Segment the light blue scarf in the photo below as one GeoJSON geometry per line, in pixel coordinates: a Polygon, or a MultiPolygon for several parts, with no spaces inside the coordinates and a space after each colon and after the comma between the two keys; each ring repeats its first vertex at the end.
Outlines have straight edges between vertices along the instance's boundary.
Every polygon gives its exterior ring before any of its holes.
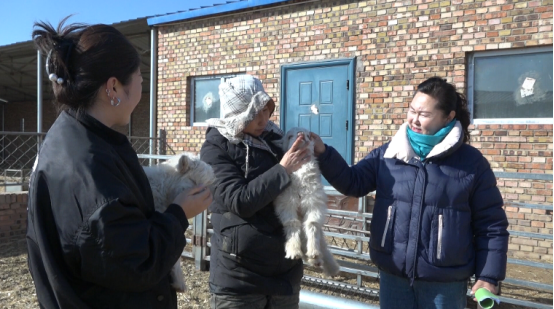
{"type": "Polygon", "coordinates": [[[421,134],[415,132],[411,130],[408,125],[407,130],[408,138],[412,148],[415,152],[421,159],[423,161],[435,146],[443,140],[446,136],[452,129],[456,123],[456,119],[454,119],[443,128],[433,135],[429,135],[421,134]]]}

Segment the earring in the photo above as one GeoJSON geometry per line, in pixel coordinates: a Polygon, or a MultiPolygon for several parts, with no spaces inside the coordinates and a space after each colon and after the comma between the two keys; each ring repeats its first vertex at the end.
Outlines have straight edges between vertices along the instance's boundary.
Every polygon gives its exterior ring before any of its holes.
{"type": "Polygon", "coordinates": [[[107,87],[106,89],[106,91],[108,98],[110,95],[110,91],[107,87]]]}
{"type": "Polygon", "coordinates": [[[120,99],[116,97],[112,97],[110,101],[110,104],[115,107],[119,106],[121,102],[121,100],[120,99]],[[115,103],[114,98],[117,100],[117,103],[115,103]]]}

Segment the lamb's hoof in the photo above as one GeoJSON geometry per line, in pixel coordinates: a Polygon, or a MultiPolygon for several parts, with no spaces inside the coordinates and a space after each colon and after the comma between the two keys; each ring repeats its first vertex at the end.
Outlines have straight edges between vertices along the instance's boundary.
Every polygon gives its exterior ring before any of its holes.
{"type": "Polygon", "coordinates": [[[302,259],[302,253],[300,252],[291,252],[287,250],[286,253],[285,258],[290,259],[302,259]]]}
{"type": "Polygon", "coordinates": [[[177,292],[182,293],[186,292],[187,290],[187,288],[185,282],[174,282],[170,284],[172,285],[172,286],[177,292]]]}
{"type": "Polygon", "coordinates": [[[287,240],[285,247],[285,251],[286,253],[285,258],[292,259],[301,259],[303,254],[301,250],[301,244],[295,241],[293,241],[289,240],[288,242],[287,240]]]}
{"type": "Polygon", "coordinates": [[[321,258],[318,256],[311,256],[313,257],[308,257],[308,263],[313,266],[319,268],[321,268],[323,266],[323,262],[321,258]]]}

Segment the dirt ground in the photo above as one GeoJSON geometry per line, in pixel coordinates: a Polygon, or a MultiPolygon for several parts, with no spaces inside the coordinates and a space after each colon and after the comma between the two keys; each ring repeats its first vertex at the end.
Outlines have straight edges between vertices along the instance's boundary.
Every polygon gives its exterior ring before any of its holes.
{"type": "MultiPolygon", "coordinates": [[[[24,241],[0,245],[0,308],[20,309],[25,308],[38,308],[33,282],[27,268],[27,255],[24,241]]],[[[184,259],[182,264],[188,289],[186,293],[179,294],[179,308],[188,309],[204,309],[209,308],[209,292],[207,282],[209,273],[195,270],[193,260],[184,259]]],[[[552,284],[553,274],[552,269],[540,269],[517,265],[509,264],[507,277],[544,283],[552,284]]],[[[502,288],[502,296],[552,305],[553,297],[552,291],[548,292],[533,290],[504,284],[502,288]]],[[[304,285],[303,289],[351,299],[373,304],[378,304],[378,298],[365,296],[358,296],[351,293],[345,294],[339,290],[322,290],[319,286],[304,285]]],[[[378,283],[376,279],[364,279],[364,287],[378,289],[378,283]]],[[[351,284],[355,284],[356,280],[354,277],[337,277],[332,280],[351,284]]],[[[524,307],[501,303],[498,309],[523,309],[524,307]]],[[[475,302],[468,298],[468,308],[477,308],[475,302]]],[[[308,268],[305,273],[310,276],[320,276],[308,268]]]]}

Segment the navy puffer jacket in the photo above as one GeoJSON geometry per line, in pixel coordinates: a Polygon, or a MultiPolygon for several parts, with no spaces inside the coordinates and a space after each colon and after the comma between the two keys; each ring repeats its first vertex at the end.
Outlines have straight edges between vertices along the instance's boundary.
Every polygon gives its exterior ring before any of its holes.
{"type": "Polygon", "coordinates": [[[405,123],[390,142],[374,150],[356,165],[349,167],[336,150],[329,146],[319,158],[322,174],[343,195],[361,197],[375,190],[375,203],[371,225],[370,254],[372,261],[382,270],[395,275],[425,281],[446,282],[466,280],[475,273],[476,278],[495,284],[505,278],[507,258],[508,235],[507,228],[508,224],[501,195],[496,185],[496,179],[488,162],[476,148],[463,143],[463,133],[459,121],[444,140],[434,147],[423,163],[414,153],[407,138],[405,123]]]}

